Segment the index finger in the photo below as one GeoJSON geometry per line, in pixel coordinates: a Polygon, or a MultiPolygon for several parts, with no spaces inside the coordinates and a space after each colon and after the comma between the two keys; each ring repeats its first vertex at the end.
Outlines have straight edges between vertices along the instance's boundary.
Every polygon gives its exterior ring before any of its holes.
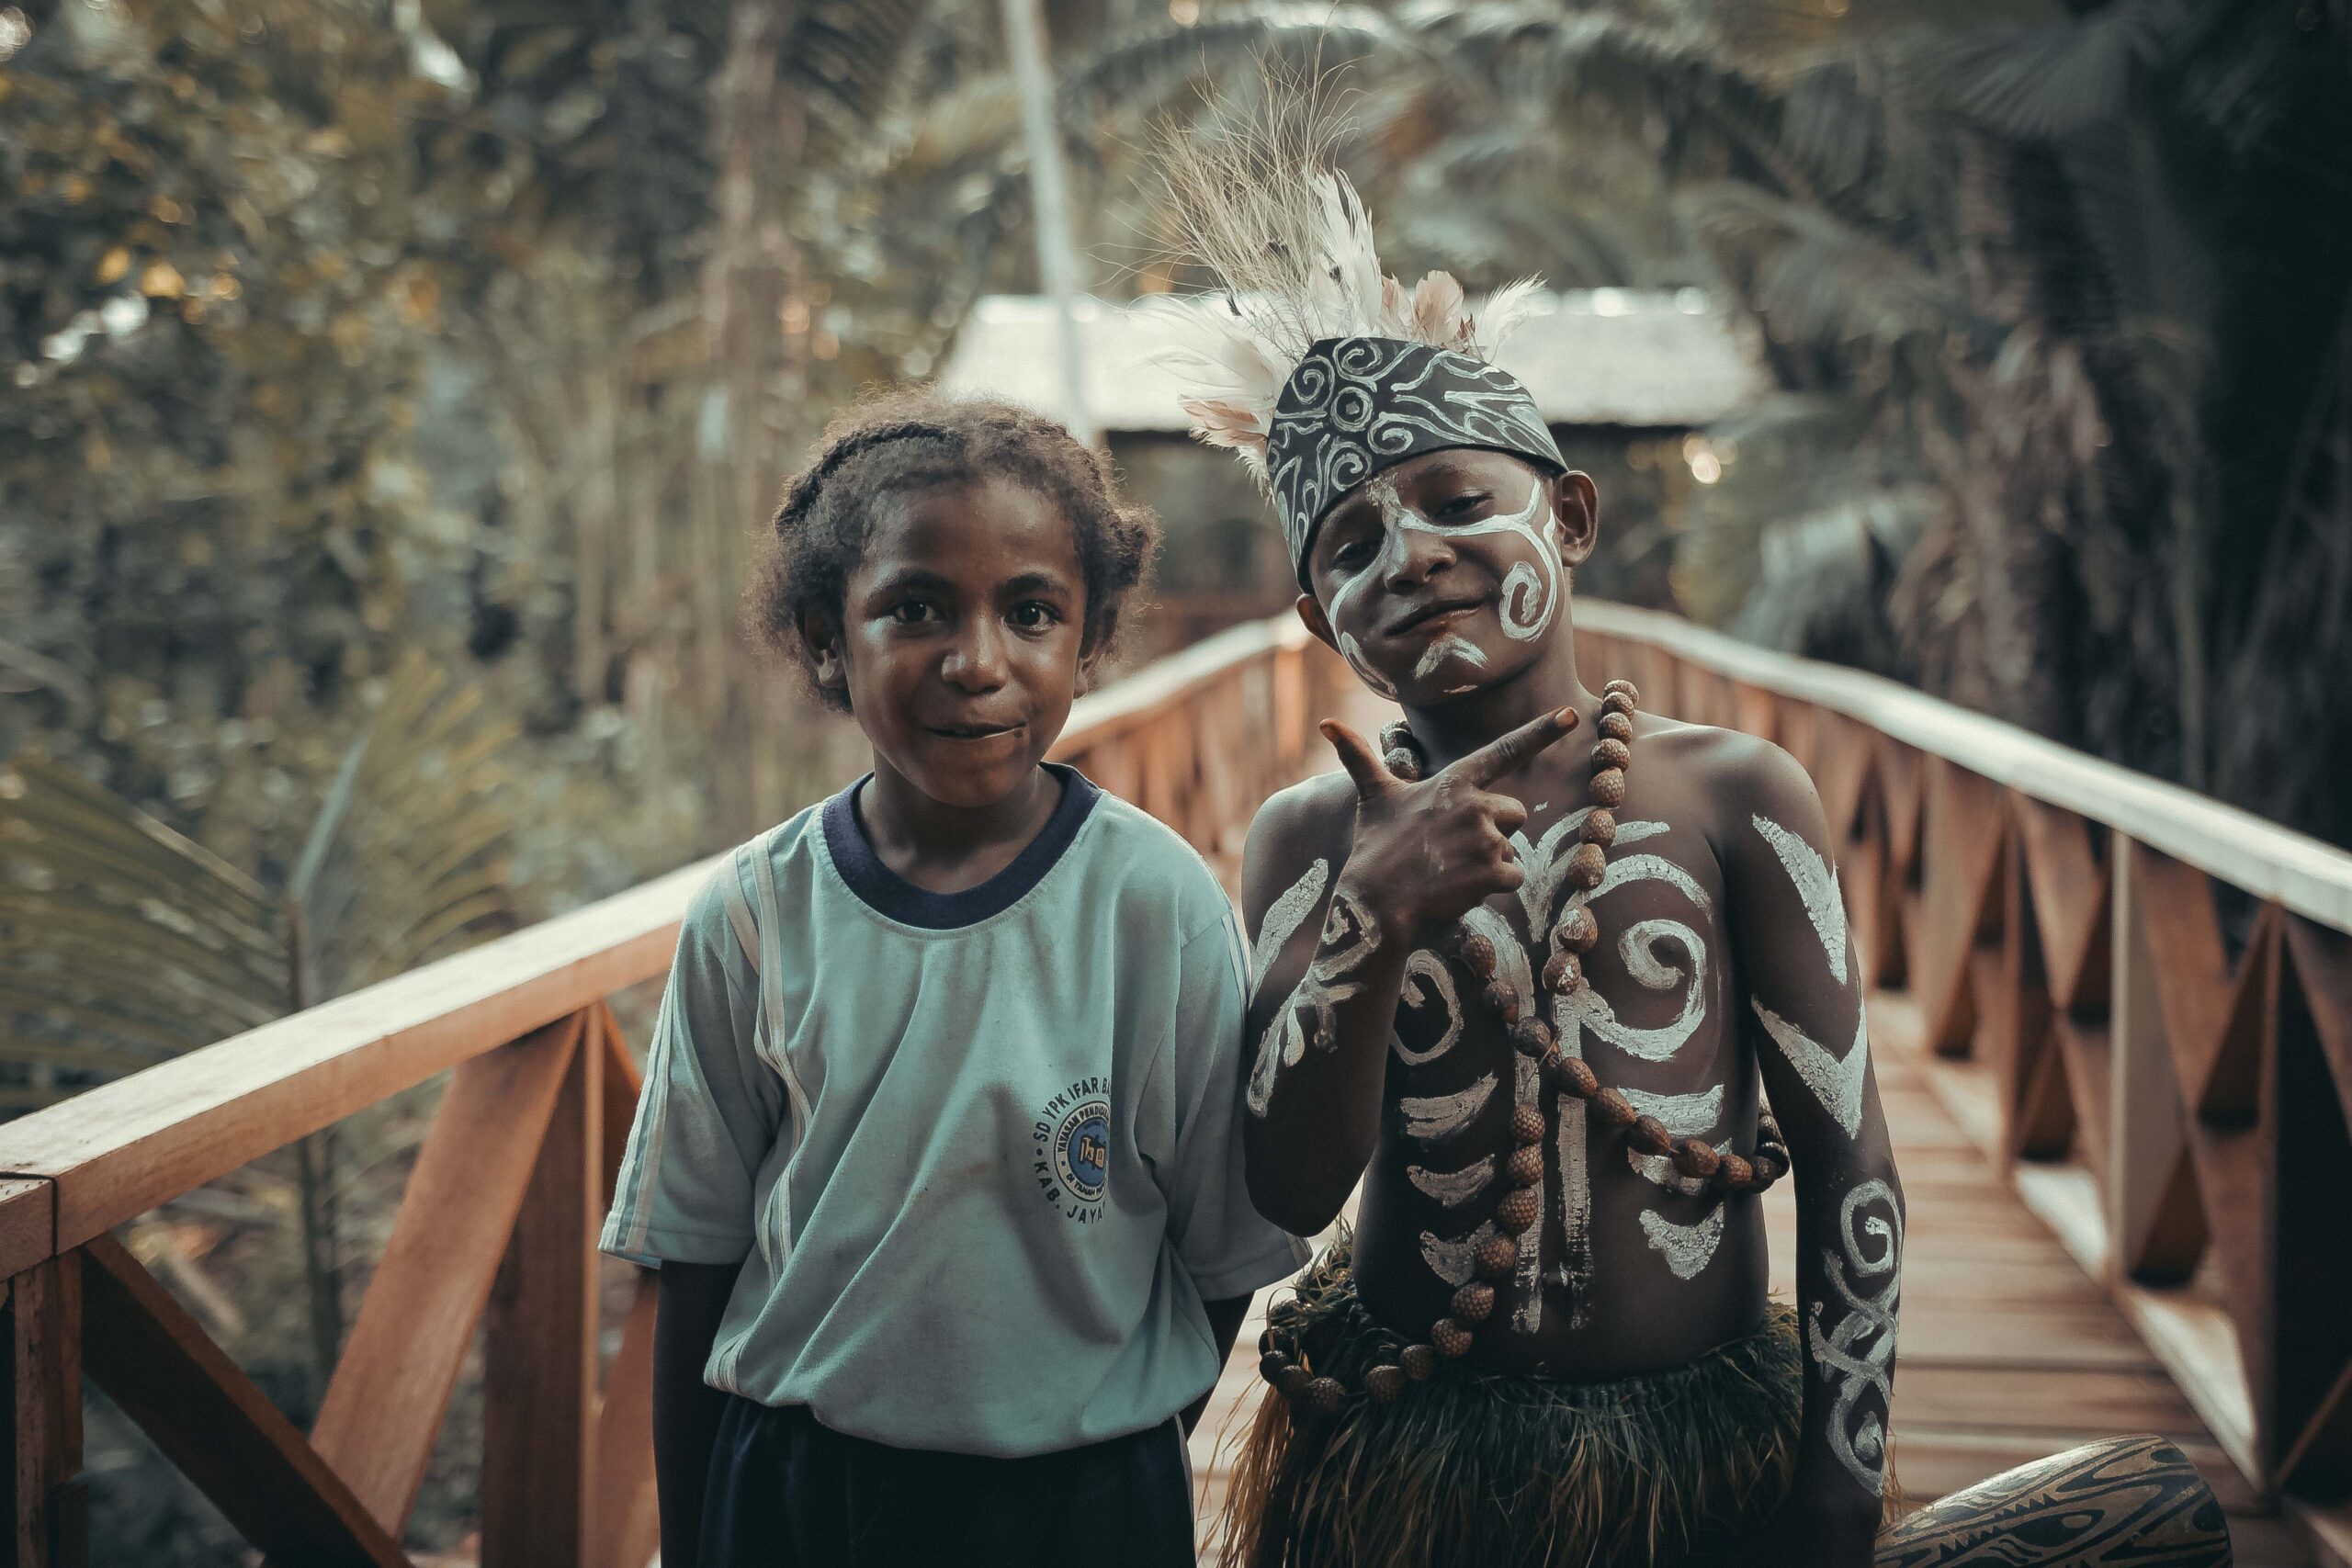
{"type": "Polygon", "coordinates": [[[1523,765],[1540,752],[1576,728],[1580,717],[1572,707],[1562,707],[1535,718],[1453,762],[1444,773],[1481,788],[1523,765]]]}

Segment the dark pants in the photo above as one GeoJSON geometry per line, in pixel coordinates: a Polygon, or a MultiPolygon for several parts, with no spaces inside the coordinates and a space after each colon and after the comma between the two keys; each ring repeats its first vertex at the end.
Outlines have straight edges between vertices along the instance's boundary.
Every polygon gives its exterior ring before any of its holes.
{"type": "Polygon", "coordinates": [[[898,1449],[837,1433],[819,1424],[804,1406],[771,1407],[734,1396],[723,1415],[706,1500],[700,1568],[875,1568],[955,1563],[960,1568],[1037,1568],[1041,1564],[1111,1562],[1125,1568],[1190,1568],[1195,1562],[1189,1476],[1179,1422],[1079,1449],[1017,1460],[898,1449]]]}

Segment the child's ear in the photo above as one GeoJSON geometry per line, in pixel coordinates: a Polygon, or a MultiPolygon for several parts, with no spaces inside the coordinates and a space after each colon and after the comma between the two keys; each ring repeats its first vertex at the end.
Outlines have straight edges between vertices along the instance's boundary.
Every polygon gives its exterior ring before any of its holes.
{"type": "Polygon", "coordinates": [[[1302,593],[1295,602],[1295,609],[1301,622],[1313,637],[1335,651],[1339,650],[1336,637],[1322,606],[1311,594],[1302,593]]]}
{"type": "Polygon", "coordinates": [[[800,611],[798,632],[808,658],[811,678],[822,692],[846,699],[847,682],[844,651],[840,628],[831,615],[820,609],[808,608],[800,611]]]}
{"type": "Polygon", "coordinates": [[[1571,568],[1581,566],[1592,555],[1598,541],[1598,491],[1589,475],[1571,469],[1548,480],[1555,518],[1560,529],[1563,563],[1571,568]]]}

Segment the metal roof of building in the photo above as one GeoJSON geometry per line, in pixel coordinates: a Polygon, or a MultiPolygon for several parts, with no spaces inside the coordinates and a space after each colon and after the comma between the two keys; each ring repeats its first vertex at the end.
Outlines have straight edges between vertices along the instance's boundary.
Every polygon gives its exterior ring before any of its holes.
{"type": "MultiPolygon", "coordinates": [[[[1500,363],[1528,387],[1547,422],[1555,425],[1695,426],[1741,411],[1771,389],[1751,333],[1695,288],[1665,292],[1603,288],[1547,294],[1507,344],[1500,363]]],[[[979,300],[963,326],[939,379],[947,390],[1000,396],[1065,418],[1052,306],[1043,296],[990,296],[979,300]]],[[[1187,427],[1174,378],[1145,359],[1159,341],[1137,312],[1089,297],[1075,302],[1087,368],[1086,391],[1096,428],[1114,432],[1182,432],[1187,427]]]]}

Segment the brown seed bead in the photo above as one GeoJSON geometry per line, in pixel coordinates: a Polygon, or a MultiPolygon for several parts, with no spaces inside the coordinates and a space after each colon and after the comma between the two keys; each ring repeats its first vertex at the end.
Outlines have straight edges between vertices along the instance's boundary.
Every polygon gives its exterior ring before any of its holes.
{"type": "Polygon", "coordinates": [[[1544,1066],[1552,1081],[1563,1091],[1580,1099],[1589,1099],[1600,1089],[1597,1077],[1589,1063],[1558,1050],[1545,1059],[1544,1066]]]}
{"type": "Polygon", "coordinates": [[[1594,770],[1629,767],[1633,756],[1629,745],[1623,739],[1609,738],[1601,740],[1591,749],[1590,760],[1594,770]]]}
{"type": "Polygon", "coordinates": [[[1633,734],[1633,723],[1629,713],[1619,711],[1604,712],[1597,723],[1597,730],[1605,739],[1629,743],[1633,734]]]}
{"type": "Polygon", "coordinates": [[[1314,1379],[1313,1374],[1305,1368],[1294,1363],[1280,1373],[1275,1383],[1276,1389],[1287,1398],[1295,1400],[1302,1396],[1314,1379]]]}
{"type": "Polygon", "coordinates": [[[1450,1358],[1458,1358],[1469,1350],[1473,1341],[1472,1333],[1467,1327],[1451,1319],[1442,1317],[1432,1325],[1431,1342],[1441,1355],[1450,1358]]]}
{"type": "Polygon", "coordinates": [[[1754,1179],[1754,1168],[1748,1160],[1736,1155],[1723,1155],[1711,1184],[1719,1191],[1733,1192],[1746,1190],[1754,1179]]]}
{"type": "Polygon", "coordinates": [[[1280,1385],[1283,1372],[1295,1365],[1289,1357],[1278,1351],[1271,1351],[1261,1356],[1260,1365],[1261,1375],[1270,1384],[1280,1385]]]}
{"type": "Polygon", "coordinates": [[[1400,1358],[1401,1367],[1407,1378],[1412,1381],[1423,1381],[1432,1374],[1437,1366],[1437,1356],[1434,1348],[1428,1344],[1414,1344],[1406,1348],[1400,1358]]]}
{"type": "Polygon", "coordinates": [[[1383,1364],[1370,1369],[1365,1375],[1366,1390],[1374,1400],[1382,1404],[1393,1403],[1403,1392],[1407,1382],[1406,1373],[1400,1366],[1383,1364]]]}
{"type": "Polygon", "coordinates": [[[1544,1173],[1544,1158],[1541,1145],[1523,1145],[1513,1150],[1506,1163],[1506,1172],[1511,1182],[1519,1186],[1532,1186],[1541,1181],[1544,1173]]]}
{"type": "Polygon", "coordinates": [[[1635,709],[1635,699],[1629,685],[1605,692],[1600,705],[1603,713],[1621,713],[1629,714],[1635,709]]]}
{"type": "Polygon", "coordinates": [[[1623,1094],[1614,1088],[1600,1088],[1589,1100],[1595,1113],[1607,1125],[1621,1129],[1631,1127],[1639,1114],[1623,1094]]]}
{"type": "MultiPolygon", "coordinates": [[[[1598,942],[1600,932],[1597,919],[1588,908],[1578,905],[1566,913],[1553,929],[1552,939],[1555,946],[1578,954],[1588,951],[1598,942]]],[[[1589,817],[1585,825],[1587,840],[1606,843],[1607,840],[1595,840],[1590,832],[1591,821],[1597,818],[1608,819],[1611,838],[1614,835],[1614,821],[1604,812],[1595,811],[1589,817]]]]}
{"type": "Polygon", "coordinates": [[[1516,1049],[1524,1055],[1540,1058],[1554,1043],[1554,1034],[1550,1026],[1539,1018],[1522,1018],[1510,1027],[1510,1037],[1516,1049]]]}
{"type": "MultiPolygon", "coordinates": [[[[1612,845],[1616,836],[1618,824],[1613,813],[1604,808],[1596,807],[1589,811],[1578,831],[1582,841],[1599,844],[1605,849],[1612,845]]],[[[1576,912],[1590,919],[1589,913],[1579,908],[1576,912]]],[[[1594,929],[1596,940],[1598,932],[1597,923],[1594,929]]]]}
{"type": "Polygon", "coordinates": [[[1750,1157],[1756,1185],[1760,1190],[1776,1182],[1788,1168],[1787,1160],[1770,1148],[1758,1148],[1750,1157]]]}
{"type": "Polygon", "coordinates": [[[1474,974],[1484,979],[1492,978],[1498,958],[1491,941],[1484,935],[1476,932],[1469,932],[1463,935],[1456,945],[1458,953],[1465,966],[1474,974]]]}
{"type": "Polygon", "coordinates": [[[1515,989],[1498,981],[1494,981],[1486,986],[1484,998],[1488,1008],[1501,1019],[1507,1027],[1519,1021],[1521,1009],[1515,989]]]}
{"type": "Polygon", "coordinates": [[[1590,799],[1598,806],[1613,809],[1623,804],[1626,795],[1626,775],[1623,769],[1607,769],[1592,775],[1589,785],[1590,799]]]}
{"type": "Polygon", "coordinates": [[[1303,1402],[1311,1413],[1325,1416],[1335,1416],[1343,1408],[1346,1393],[1345,1387],[1335,1379],[1327,1376],[1314,1378],[1306,1387],[1303,1402]]]}
{"type": "MultiPolygon", "coordinates": [[[[1605,874],[1606,859],[1604,852],[1598,844],[1580,844],[1570,856],[1566,864],[1566,877],[1571,886],[1589,891],[1599,886],[1605,874]]],[[[1596,777],[1609,777],[1608,773],[1596,777]]]]}
{"type": "Polygon", "coordinates": [[[1456,1291],[1449,1305],[1449,1315],[1454,1321],[1474,1325],[1484,1322],[1491,1314],[1496,1298],[1495,1286],[1482,1281],[1473,1280],[1456,1291]]]}
{"type": "Polygon", "coordinates": [[[1511,1273],[1517,1264],[1519,1247],[1515,1237],[1498,1235],[1479,1245],[1474,1259],[1477,1274],[1482,1278],[1490,1280],[1502,1278],[1511,1273]]]}
{"type": "Polygon", "coordinates": [[[1516,1143],[1522,1145],[1532,1145],[1542,1143],[1545,1130],[1544,1120],[1541,1109],[1533,1105],[1521,1105],[1514,1108],[1511,1122],[1511,1134],[1516,1143]]]}
{"type": "Polygon", "coordinates": [[[1564,951],[1555,953],[1547,961],[1541,976],[1541,983],[1546,991],[1555,994],[1570,994],[1579,987],[1583,981],[1581,967],[1575,954],[1564,951]]]}
{"type": "Polygon", "coordinates": [[[1677,1144],[1674,1153],[1674,1162],[1677,1171],[1685,1178],[1702,1180],[1712,1177],[1719,1163],[1719,1156],[1712,1146],[1697,1139],[1685,1139],[1677,1144]]]}
{"type": "Polygon", "coordinates": [[[1648,1155],[1664,1155],[1672,1151],[1673,1136],[1664,1123],[1652,1115],[1642,1115],[1637,1118],[1628,1132],[1628,1144],[1639,1152],[1648,1155]]]}
{"type": "Polygon", "coordinates": [[[1498,1230],[1515,1237],[1532,1227],[1539,1216],[1541,1201],[1539,1191],[1530,1188],[1516,1188],[1508,1194],[1498,1206],[1495,1222],[1498,1230]]]}
{"type": "Polygon", "coordinates": [[[1415,782],[1420,778],[1419,760],[1415,752],[1400,748],[1385,751],[1383,760],[1384,765],[1394,777],[1403,782],[1415,782]]]}
{"type": "Polygon", "coordinates": [[[1607,682],[1603,689],[1604,695],[1622,692],[1629,701],[1637,705],[1639,698],[1638,690],[1631,681],[1622,678],[1616,678],[1607,682]]]}

